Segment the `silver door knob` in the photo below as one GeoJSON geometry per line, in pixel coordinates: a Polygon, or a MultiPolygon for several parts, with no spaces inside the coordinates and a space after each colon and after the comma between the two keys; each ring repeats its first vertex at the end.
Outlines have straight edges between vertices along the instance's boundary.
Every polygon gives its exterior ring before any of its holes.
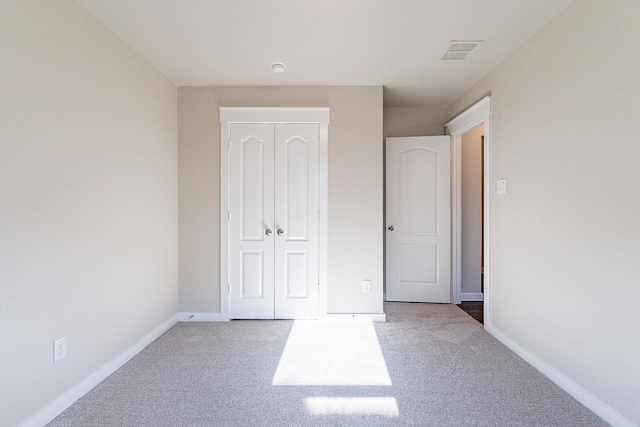
{"type": "Polygon", "coordinates": [[[272,234],[272,230],[270,229],[266,229],[265,233],[268,237],[269,236],[272,234]]]}
{"type": "Polygon", "coordinates": [[[388,227],[389,232],[390,231],[393,231],[394,230],[394,226],[392,225],[388,227]]]}
{"type": "Polygon", "coordinates": [[[277,232],[278,236],[282,236],[284,233],[285,232],[281,229],[278,229],[277,232]]]}

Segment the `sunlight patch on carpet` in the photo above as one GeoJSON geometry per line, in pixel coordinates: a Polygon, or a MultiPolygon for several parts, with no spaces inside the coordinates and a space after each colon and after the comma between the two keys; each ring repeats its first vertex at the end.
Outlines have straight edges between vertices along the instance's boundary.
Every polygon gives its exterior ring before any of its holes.
{"type": "Polygon", "coordinates": [[[371,322],[344,320],[336,321],[299,320],[294,322],[282,355],[272,381],[272,385],[329,386],[388,386],[392,384],[374,327],[371,322]]]}
{"type": "Polygon", "coordinates": [[[372,416],[399,417],[399,411],[396,399],[392,397],[309,397],[304,399],[304,406],[307,414],[318,416],[340,415],[345,416],[353,415],[362,416],[368,415],[372,416]]]}

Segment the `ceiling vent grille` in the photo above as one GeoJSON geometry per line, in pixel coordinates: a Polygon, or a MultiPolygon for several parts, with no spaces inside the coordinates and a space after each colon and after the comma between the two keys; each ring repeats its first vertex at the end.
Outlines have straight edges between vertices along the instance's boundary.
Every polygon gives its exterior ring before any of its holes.
{"type": "Polygon", "coordinates": [[[475,47],[484,42],[481,40],[470,40],[466,41],[451,41],[447,49],[443,54],[439,60],[463,60],[475,47]]]}

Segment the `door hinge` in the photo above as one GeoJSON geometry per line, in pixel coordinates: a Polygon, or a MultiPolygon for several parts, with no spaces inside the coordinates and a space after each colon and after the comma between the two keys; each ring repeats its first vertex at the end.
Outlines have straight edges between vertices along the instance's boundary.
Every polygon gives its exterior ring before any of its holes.
{"type": "Polygon", "coordinates": [[[230,211],[228,211],[228,221],[230,221],[230,211]]]}
{"type": "Polygon", "coordinates": [[[229,282],[228,285],[228,293],[231,294],[231,286],[229,282]]]}
{"type": "Polygon", "coordinates": [[[228,141],[228,150],[230,150],[231,142],[230,138],[228,141]]]}

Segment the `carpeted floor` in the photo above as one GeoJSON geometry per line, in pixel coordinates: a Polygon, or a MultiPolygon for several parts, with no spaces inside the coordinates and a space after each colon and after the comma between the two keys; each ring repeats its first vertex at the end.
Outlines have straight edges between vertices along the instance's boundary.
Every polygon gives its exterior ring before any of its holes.
{"type": "Polygon", "coordinates": [[[375,324],[355,321],[235,321],[227,323],[181,323],[174,327],[53,421],[48,426],[447,426],[607,426],[604,422],[569,396],[483,330],[481,325],[454,305],[395,303],[385,303],[388,322],[375,324]]]}

